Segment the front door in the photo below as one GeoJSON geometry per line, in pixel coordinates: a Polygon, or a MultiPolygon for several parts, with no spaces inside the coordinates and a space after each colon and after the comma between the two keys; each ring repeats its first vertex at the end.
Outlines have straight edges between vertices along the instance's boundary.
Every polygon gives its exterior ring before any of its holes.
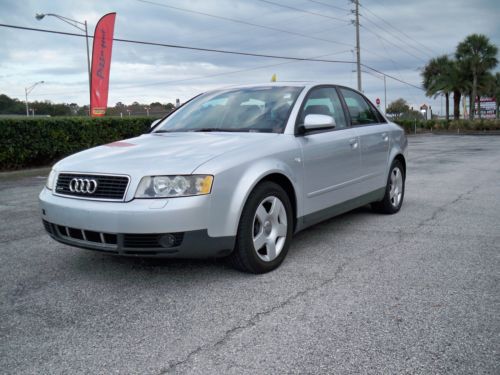
{"type": "Polygon", "coordinates": [[[297,138],[302,150],[303,166],[304,210],[306,225],[308,220],[317,221],[331,216],[328,210],[359,195],[358,188],[356,182],[360,175],[360,157],[359,138],[355,130],[348,126],[337,91],[334,87],[326,86],[312,88],[306,98],[299,113],[299,124],[303,123],[305,116],[309,114],[320,114],[332,116],[335,120],[336,125],[334,129],[306,132],[297,138]]]}

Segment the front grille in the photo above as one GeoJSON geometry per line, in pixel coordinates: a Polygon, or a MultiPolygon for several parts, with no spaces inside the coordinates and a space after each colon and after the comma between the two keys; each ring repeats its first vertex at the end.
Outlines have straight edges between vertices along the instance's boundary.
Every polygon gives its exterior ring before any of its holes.
{"type": "Polygon", "coordinates": [[[44,220],[43,219],[43,224],[45,228],[46,231],[50,234],[54,234],[54,232],[51,224],[48,222],[44,220]]]}
{"type": "Polygon", "coordinates": [[[152,248],[171,247],[175,247],[179,246],[182,242],[183,238],[183,233],[169,233],[167,234],[124,234],[123,242],[124,248],[152,248]]]}
{"type": "Polygon", "coordinates": [[[105,175],[84,174],[66,173],[60,173],[58,177],[55,189],[55,193],[65,195],[74,196],[91,199],[123,200],[129,183],[129,176],[105,175]],[[85,180],[95,180],[97,183],[97,187],[94,193],[70,191],[70,183],[74,178],[85,180]]]}
{"type": "Polygon", "coordinates": [[[182,244],[184,233],[137,234],[124,234],[108,233],[93,231],[54,224],[43,220],[43,224],[47,232],[57,239],[61,239],[77,246],[99,250],[116,252],[120,250],[127,254],[135,254],[150,255],[158,252],[144,251],[128,251],[125,249],[153,249],[165,252],[169,249],[178,247],[182,244]]]}
{"type": "Polygon", "coordinates": [[[50,233],[59,237],[61,237],[76,240],[89,242],[97,244],[110,245],[117,245],[118,243],[117,235],[115,234],[98,232],[80,229],[59,225],[51,224],[45,221],[44,220],[45,229],[50,233]]]}

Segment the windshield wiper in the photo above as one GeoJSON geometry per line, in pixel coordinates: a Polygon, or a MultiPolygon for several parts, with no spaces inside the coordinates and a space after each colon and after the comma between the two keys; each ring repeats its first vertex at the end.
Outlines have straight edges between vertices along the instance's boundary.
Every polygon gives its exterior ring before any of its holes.
{"type": "Polygon", "coordinates": [[[153,134],[156,133],[166,133],[185,132],[248,132],[252,130],[253,129],[249,129],[227,128],[222,128],[208,127],[204,127],[206,128],[190,129],[166,130],[158,130],[153,132],[153,134]]]}
{"type": "Polygon", "coordinates": [[[247,130],[241,129],[222,128],[212,128],[206,127],[208,128],[191,129],[187,131],[198,132],[238,132],[245,131],[247,130]]]}

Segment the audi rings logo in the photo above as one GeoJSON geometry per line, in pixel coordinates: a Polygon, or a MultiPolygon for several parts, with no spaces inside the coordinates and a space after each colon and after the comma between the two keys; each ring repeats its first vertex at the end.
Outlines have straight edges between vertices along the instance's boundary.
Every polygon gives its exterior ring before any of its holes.
{"type": "Polygon", "coordinates": [[[93,194],[97,189],[97,185],[98,187],[97,181],[94,179],[90,179],[74,178],[70,181],[69,186],[69,188],[71,192],[81,193],[86,194],[93,194]]]}

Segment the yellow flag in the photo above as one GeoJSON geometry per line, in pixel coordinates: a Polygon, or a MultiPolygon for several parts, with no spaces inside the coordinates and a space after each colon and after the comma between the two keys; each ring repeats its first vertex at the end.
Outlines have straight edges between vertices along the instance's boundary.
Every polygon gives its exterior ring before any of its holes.
{"type": "Polygon", "coordinates": [[[273,74],[271,80],[271,82],[276,82],[277,80],[276,74],[273,74]]]}

